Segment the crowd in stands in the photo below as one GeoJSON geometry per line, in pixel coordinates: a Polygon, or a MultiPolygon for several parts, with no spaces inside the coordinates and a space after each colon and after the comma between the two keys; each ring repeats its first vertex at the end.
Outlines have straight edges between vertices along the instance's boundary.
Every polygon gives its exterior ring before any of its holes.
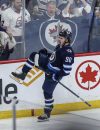
{"type": "MultiPolygon", "coordinates": [[[[32,38],[31,36],[31,40],[24,38],[26,37],[24,37],[27,33],[30,38],[29,34],[33,31],[35,32],[35,34],[33,33],[34,35],[38,34],[39,36],[39,31],[41,27],[42,23],[46,23],[48,21],[52,21],[57,19],[61,21],[63,19],[62,23],[63,22],[68,19],[73,21],[76,22],[79,27],[81,27],[87,26],[88,30],[89,30],[90,25],[90,20],[92,16],[93,12],[92,11],[92,6],[93,0],[25,0],[25,7],[21,6],[23,5],[22,0],[0,0],[0,32],[6,33],[5,40],[8,35],[9,42],[11,42],[10,45],[12,43],[12,46],[10,49],[8,45],[6,42],[7,46],[5,48],[10,50],[9,52],[9,56],[5,59],[6,58],[1,58],[0,60],[17,59],[28,57],[25,54],[26,51],[29,51],[30,54],[30,49],[32,49],[33,45],[37,47],[41,48],[45,46],[40,45],[36,46],[37,43],[34,44],[34,41],[37,42],[41,43],[41,38],[39,42],[38,40],[39,38],[40,37],[32,36],[37,38],[34,40],[32,38]],[[34,30],[27,30],[27,32],[25,32],[25,26],[30,25],[28,24],[32,25],[30,29],[34,28],[32,29],[34,30]],[[26,46],[25,42],[28,41],[27,45],[26,46]],[[11,50],[13,47],[13,51],[11,51],[11,50]],[[81,21],[81,25],[79,22],[81,21]],[[84,26],[82,24],[83,22],[84,24],[84,26]],[[37,32],[37,28],[39,28],[38,30],[37,32]],[[32,44],[32,39],[33,41],[33,43],[32,44]],[[24,22],[25,24],[25,25],[23,24],[24,22]],[[13,44],[12,41],[12,39],[13,40],[13,44]],[[29,48],[26,47],[29,46],[29,48]],[[24,8],[24,12],[23,10],[24,8]]],[[[100,26],[100,3],[98,0],[98,7],[96,7],[95,14],[95,33],[99,35],[100,33],[100,28],[97,27],[100,26]]],[[[74,49],[78,50],[78,46],[80,49],[80,45],[75,45],[74,49]]],[[[80,38],[77,38],[78,40],[79,41],[83,34],[82,35],[80,34],[80,38]]],[[[2,40],[1,40],[0,41],[0,44],[2,44],[2,40]]],[[[82,30],[80,31],[80,28],[79,28],[79,32],[81,32],[82,30]]],[[[0,51],[0,57],[2,56],[0,51]]],[[[84,33],[86,30],[83,29],[84,33]]],[[[1,36],[0,34],[0,40],[1,39],[1,36]]]]}

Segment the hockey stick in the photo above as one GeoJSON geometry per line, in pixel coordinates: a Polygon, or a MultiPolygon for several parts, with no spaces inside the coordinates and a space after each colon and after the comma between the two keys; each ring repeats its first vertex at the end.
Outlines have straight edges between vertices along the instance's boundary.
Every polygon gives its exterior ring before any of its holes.
{"type": "Polygon", "coordinates": [[[91,104],[90,104],[78,95],[66,86],[62,83],[60,81],[56,81],[66,89],[69,91],[78,98],[82,101],[87,105],[90,107],[91,107],[91,104]]]}
{"type": "MultiPolygon", "coordinates": [[[[91,107],[91,104],[90,104],[78,95],[66,86],[58,80],[55,81],[57,82],[61,85],[66,89],[72,93],[72,94],[78,98],[83,102],[90,107],[91,107]]],[[[48,73],[43,70],[47,75],[48,73]]],[[[40,68],[39,67],[39,69],[40,69],[40,68]]]]}

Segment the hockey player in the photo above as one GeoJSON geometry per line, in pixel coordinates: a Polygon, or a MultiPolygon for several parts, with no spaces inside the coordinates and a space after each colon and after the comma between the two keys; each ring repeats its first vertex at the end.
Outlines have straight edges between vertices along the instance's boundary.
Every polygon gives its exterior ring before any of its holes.
{"type": "Polygon", "coordinates": [[[70,41],[71,36],[71,32],[69,32],[68,30],[64,30],[60,32],[58,38],[58,44],[55,49],[53,53],[51,54],[52,55],[48,54],[47,50],[40,50],[39,53],[37,53],[33,52],[28,59],[22,69],[22,73],[12,72],[12,76],[21,80],[21,81],[24,80],[27,74],[34,65],[37,67],[38,67],[45,71],[45,80],[42,87],[43,87],[43,92],[45,100],[45,103],[44,114],[38,117],[38,121],[45,121],[49,120],[51,112],[53,108],[53,104],[54,100],[53,97],[53,93],[55,88],[58,83],[59,80],[64,76],[65,76],[69,75],[71,70],[72,70],[72,65],[74,62],[74,53],[71,46],[70,47],[71,39],[70,41]]]}

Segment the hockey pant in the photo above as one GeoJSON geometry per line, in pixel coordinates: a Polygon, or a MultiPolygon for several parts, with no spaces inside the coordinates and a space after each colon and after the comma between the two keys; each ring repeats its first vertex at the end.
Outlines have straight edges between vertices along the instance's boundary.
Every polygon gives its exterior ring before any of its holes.
{"type": "Polygon", "coordinates": [[[49,117],[50,115],[50,114],[53,108],[53,104],[54,100],[53,97],[53,93],[57,84],[57,82],[53,81],[52,78],[49,78],[46,73],[45,75],[45,79],[42,87],[43,89],[45,100],[45,104],[44,113],[46,113],[49,117]]]}
{"type": "Polygon", "coordinates": [[[22,69],[22,72],[27,73],[34,67],[32,66],[35,66],[40,69],[45,71],[46,67],[48,63],[48,56],[44,54],[40,53],[39,55],[37,52],[32,52],[34,53],[30,53],[32,54],[30,55],[22,69]]]}

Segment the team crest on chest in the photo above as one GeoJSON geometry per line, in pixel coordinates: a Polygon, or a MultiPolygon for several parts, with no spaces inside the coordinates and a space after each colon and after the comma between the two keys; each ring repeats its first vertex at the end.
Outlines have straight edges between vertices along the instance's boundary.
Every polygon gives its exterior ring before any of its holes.
{"type": "Polygon", "coordinates": [[[49,59],[50,61],[51,62],[55,61],[56,57],[56,56],[55,52],[53,52],[50,57],[49,59]]]}

